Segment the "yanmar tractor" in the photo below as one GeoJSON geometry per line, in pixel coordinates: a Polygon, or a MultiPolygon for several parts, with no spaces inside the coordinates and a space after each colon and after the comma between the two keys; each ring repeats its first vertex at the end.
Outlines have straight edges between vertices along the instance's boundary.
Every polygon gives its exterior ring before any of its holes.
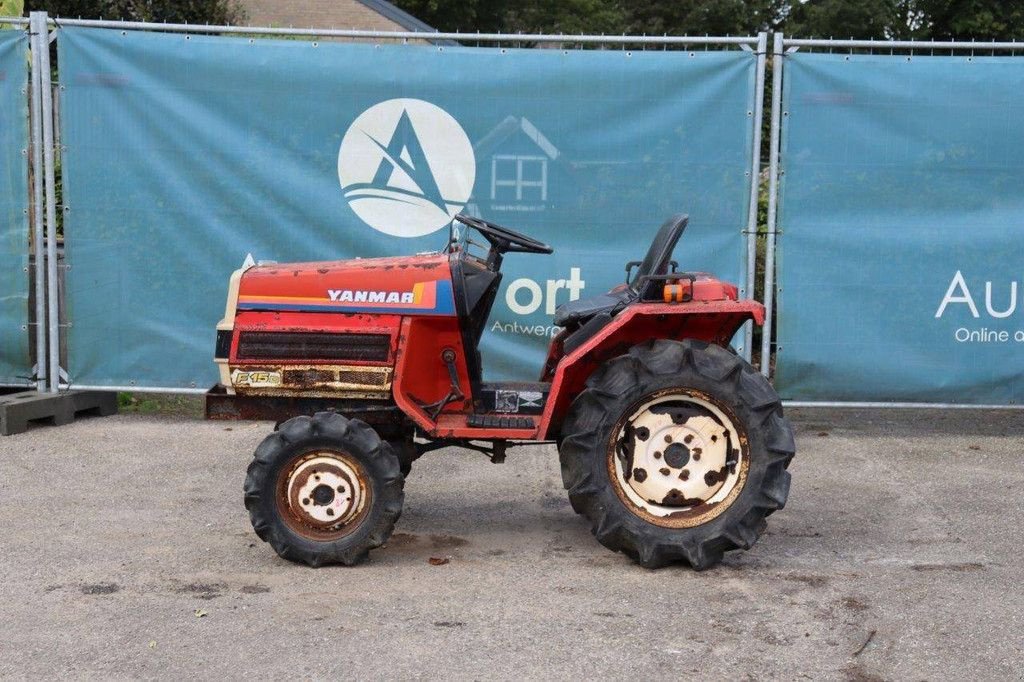
{"type": "Polygon", "coordinates": [[[796,447],[777,394],[763,376],[729,348],[730,340],[745,321],[763,322],[763,307],[752,300],[738,300],[736,287],[703,273],[678,272],[671,255],[688,219],[675,215],[660,228],[643,260],[626,263],[626,282],[606,293],[564,304],[555,313],[554,324],[563,329],[552,341],[538,382],[485,382],[478,346],[500,284],[505,253],[551,254],[551,246],[485,220],[461,215],[444,251],[407,257],[250,266],[232,274],[224,320],[218,326],[216,355],[226,400],[269,401],[290,416],[257,447],[244,484],[244,500],[256,533],[286,559],[311,565],[354,564],[387,541],[402,510],[404,481],[414,460],[426,452],[455,444],[483,452],[499,463],[510,445],[526,442],[556,442],[571,507],[586,518],[599,542],[650,568],[682,561],[699,570],[715,565],[727,550],[751,547],[765,528],[767,516],[785,505],[790,485],[789,464],[796,447]],[[483,236],[486,246],[467,239],[469,228],[483,236]]]}

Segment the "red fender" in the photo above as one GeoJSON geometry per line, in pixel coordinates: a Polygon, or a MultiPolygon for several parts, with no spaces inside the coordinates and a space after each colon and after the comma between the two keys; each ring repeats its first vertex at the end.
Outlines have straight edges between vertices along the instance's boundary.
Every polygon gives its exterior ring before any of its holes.
{"type": "Polygon", "coordinates": [[[560,353],[565,331],[553,340],[544,380],[551,380],[552,386],[539,429],[542,439],[554,440],[572,401],[584,388],[588,377],[606,360],[626,353],[632,346],[654,339],[695,339],[727,346],[739,327],[748,320],[753,320],[758,326],[764,323],[764,306],[753,300],[722,300],[698,301],[673,304],[657,303],[637,303],[629,306],[615,317],[590,339],[571,353],[553,362],[560,353]]]}

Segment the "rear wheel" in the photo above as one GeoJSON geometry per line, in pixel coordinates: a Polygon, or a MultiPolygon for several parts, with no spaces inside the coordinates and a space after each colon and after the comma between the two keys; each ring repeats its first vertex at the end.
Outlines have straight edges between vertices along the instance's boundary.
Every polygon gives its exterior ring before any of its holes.
{"type": "Polygon", "coordinates": [[[337,563],[352,565],[365,558],[369,550],[381,546],[389,537],[400,514],[404,496],[399,461],[389,444],[382,441],[373,429],[360,420],[350,420],[333,412],[319,412],[312,417],[302,416],[288,420],[260,444],[248,469],[245,484],[245,502],[256,534],[272,546],[281,557],[313,566],[337,563]]]}
{"type": "Polygon", "coordinates": [[[560,452],[563,480],[574,509],[589,519],[595,536],[603,545],[626,554],[651,569],[682,560],[699,570],[715,565],[726,550],[751,547],[765,527],[765,516],[785,505],[791,480],[786,468],[795,451],[792,433],[774,389],[752,366],[724,348],[696,341],[660,340],[631,349],[630,353],[607,362],[587,381],[587,388],[574,401],[562,429],[560,452]]]}

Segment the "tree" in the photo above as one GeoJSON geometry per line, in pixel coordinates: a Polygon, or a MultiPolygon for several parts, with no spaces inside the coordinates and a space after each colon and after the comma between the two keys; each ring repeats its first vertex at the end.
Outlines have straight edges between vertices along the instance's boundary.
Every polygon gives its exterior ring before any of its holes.
{"type": "Polygon", "coordinates": [[[467,32],[499,32],[505,30],[505,13],[510,0],[398,0],[395,4],[426,23],[441,31],[450,32],[460,31],[467,32]]]}
{"type": "Polygon", "coordinates": [[[244,12],[236,0],[30,0],[25,4],[28,11],[46,10],[52,17],[123,20],[177,23],[211,24],[218,25],[238,23],[244,18],[244,12]]]}
{"type": "Polygon", "coordinates": [[[805,37],[815,37],[942,40],[1008,40],[1024,35],[1024,4],[1019,0],[1008,2],[997,0],[838,0],[809,0],[791,3],[781,27],[787,34],[805,37]]]}
{"type": "Polygon", "coordinates": [[[629,16],[620,0],[562,0],[555,2],[538,0],[397,0],[396,4],[420,19],[442,31],[525,33],[541,32],[548,33],[622,33],[629,24],[629,16]]]}
{"type": "Polygon", "coordinates": [[[915,27],[914,36],[921,39],[950,40],[954,39],[986,41],[995,40],[1011,40],[1015,38],[1024,38],[1024,3],[1019,0],[1006,1],[994,0],[910,0],[910,4],[916,12],[919,25],[915,27]]]}
{"type": "Polygon", "coordinates": [[[783,3],[778,0],[686,0],[667,3],[656,0],[639,0],[630,4],[630,22],[628,31],[633,33],[655,35],[749,35],[774,28],[783,3]]]}
{"type": "Polygon", "coordinates": [[[805,2],[793,2],[779,28],[789,35],[820,38],[851,38],[862,39],[905,38],[909,28],[900,25],[901,14],[898,0],[809,0],[805,2]]]}
{"type": "Polygon", "coordinates": [[[624,32],[628,21],[628,14],[619,2],[604,0],[563,0],[559,2],[531,2],[517,3],[517,7],[506,9],[505,16],[506,30],[510,32],[541,33],[588,34],[618,34],[624,32]]]}
{"type": "Polygon", "coordinates": [[[441,30],[496,32],[565,32],[691,35],[751,35],[764,30],[780,30],[791,36],[837,38],[1003,40],[1024,37],[1024,3],[1020,0],[678,0],[667,2],[660,0],[566,0],[551,3],[539,0],[396,0],[398,5],[441,30]]]}

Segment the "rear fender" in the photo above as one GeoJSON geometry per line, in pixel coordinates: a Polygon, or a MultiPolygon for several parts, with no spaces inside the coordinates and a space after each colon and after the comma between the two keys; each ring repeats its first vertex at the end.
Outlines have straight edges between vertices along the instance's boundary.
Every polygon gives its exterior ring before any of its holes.
{"type": "Polygon", "coordinates": [[[540,428],[541,438],[554,441],[560,431],[561,424],[573,399],[584,389],[588,378],[606,360],[626,353],[633,346],[653,339],[695,339],[727,347],[740,326],[750,319],[760,326],[764,319],[764,308],[760,303],[750,300],[725,300],[721,301],[697,301],[679,304],[645,303],[631,305],[615,317],[590,339],[559,360],[551,377],[552,385],[540,428]]]}

